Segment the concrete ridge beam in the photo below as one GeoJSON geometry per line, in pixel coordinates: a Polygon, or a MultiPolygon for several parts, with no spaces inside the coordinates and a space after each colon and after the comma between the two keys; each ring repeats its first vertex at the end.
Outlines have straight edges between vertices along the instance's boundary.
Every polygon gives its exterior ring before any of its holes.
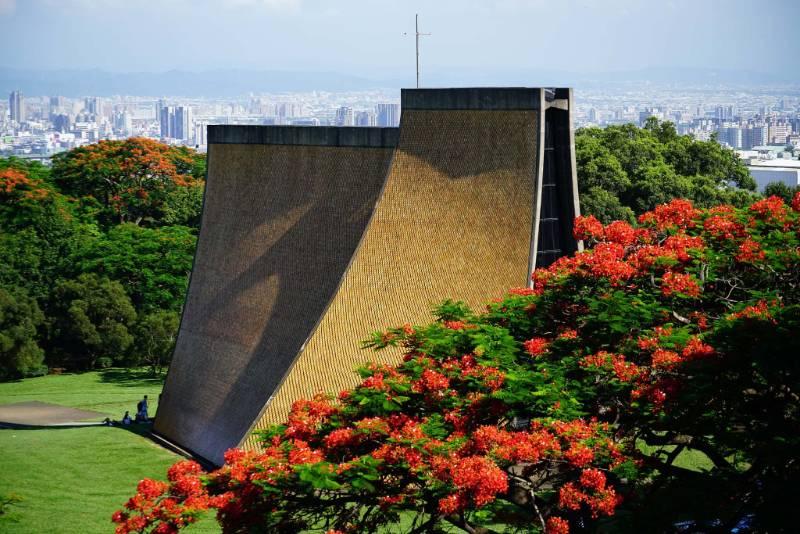
{"type": "Polygon", "coordinates": [[[399,127],[357,127],[307,126],[239,125],[208,125],[208,144],[250,144],[273,145],[325,146],[338,147],[395,148],[399,138],[399,127]]]}

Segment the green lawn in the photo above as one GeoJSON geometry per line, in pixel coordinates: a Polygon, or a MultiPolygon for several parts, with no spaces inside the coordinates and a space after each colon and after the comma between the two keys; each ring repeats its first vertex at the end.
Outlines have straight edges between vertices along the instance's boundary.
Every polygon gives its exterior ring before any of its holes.
{"type": "Polygon", "coordinates": [[[136,369],[130,370],[113,368],[104,370],[75,374],[52,375],[9,382],[0,383],[0,404],[5,404],[28,401],[42,401],[77,408],[97,411],[108,415],[115,419],[121,419],[126,409],[134,416],[136,404],[146,393],[148,396],[150,416],[154,415],[157,407],[157,400],[163,384],[163,376],[153,377],[146,369],[136,369]]]}
{"type": "MultiPolygon", "coordinates": [[[[0,517],[0,533],[93,533],[114,532],[110,517],[134,492],[138,480],[147,477],[164,479],[167,467],[180,457],[154,444],[142,434],[137,424],[129,428],[96,426],[91,427],[24,430],[14,429],[0,430],[0,494],[16,494],[22,501],[10,507],[9,514],[0,517]]],[[[155,410],[155,401],[161,388],[161,378],[153,379],[144,372],[106,371],[41,377],[8,383],[0,383],[0,404],[34,400],[99,411],[119,419],[126,408],[134,412],[136,402],[146,393],[151,399],[151,415],[155,410]]],[[[186,531],[190,533],[220,532],[212,517],[186,531]]]]}

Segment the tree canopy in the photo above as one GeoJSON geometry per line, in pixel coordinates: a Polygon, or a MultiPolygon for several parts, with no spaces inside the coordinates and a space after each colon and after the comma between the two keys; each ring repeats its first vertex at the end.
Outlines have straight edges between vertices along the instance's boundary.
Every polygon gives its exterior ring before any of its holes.
{"type": "Polygon", "coordinates": [[[118,222],[157,224],[162,218],[169,200],[177,189],[196,187],[199,180],[203,179],[205,171],[204,158],[185,147],[170,146],[145,138],[131,138],[121,141],[105,141],[77,148],[54,156],[52,172],[53,180],[65,194],[98,201],[106,218],[118,222]]]}
{"type": "Polygon", "coordinates": [[[595,216],[602,222],[607,223],[617,219],[632,222],[635,216],[675,198],[687,198],[703,208],[725,203],[741,206],[754,200],[755,182],[744,165],[733,151],[720,145],[716,140],[698,141],[689,136],[678,135],[673,124],[650,118],[642,129],[630,124],[603,128],[583,128],[576,132],[576,155],[582,213],[595,216]]]}
{"type": "Polygon", "coordinates": [[[174,532],[195,521],[205,509],[214,508],[225,532],[325,532],[332,534],[379,531],[440,532],[449,525],[473,534],[505,531],[563,533],[572,531],[663,532],[684,521],[690,530],[746,528],[766,532],[791,532],[800,498],[794,488],[800,473],[795,454],[800,443],[800,362],[800,340],[795,334],[800,324],[800,193],[789,207],[778,196],[761,200],[744,209],[726,205],[701,210],[686,200],[673,200],[639,216],[637,226],[620,220],[603,226],[593,215],[576,219],[574,234],[590,247],[533,274],[533,289],[517,288],[475,313],[459,302],[445,302],[435,310],[436,321],[427,325],[404,325],[376,333],[365,345],[379,349],[399,345],[405,356],[395,365],[370,364],[360,370],[360,382],[353,389],[296,401],[285,423],[261,432],[262,450],[228,450],[223,467],[206,474],[194,461],[181,461],[169,470],[166,482],[144,479],[137,492],[113,518],[119,532],[174,532]]]}
{"type": "MultiPolygon", "coordinates": [[[[93,365],[122,364],[153,360],[155,353],[164,362],[164,348],[132,343],[130,336],[155,316],[165,318],[164,328],[174,328],[174,332],[161,331],[159,339],[171,339],[177,331],[176,317],[182,307],[192,263],[203,197],[205,165],[204,156],[182,147],[171,147],[147,139],[131,139],[86,146],[55,157],[52,171],[39,163],[14,158],[0,159],[0,286],[8,290],[19,310],[30,308],[32,317],[45,316],[30,333],[34,345],[45,349],[44,363],[81,370],[93,365]],[[104,324],[92,315],[94,307],[123,313],[125,320],[104,324]],[[53,295],[70,287],[72,304],[67,306],[53,295]],[[76,301],[85,302],[75,292],[93,295],[82,312],[76,301]],[[104,302],[92,284],[105,287],[107,295],[104,302]],[[86,357],[79,356],[80,350],[90,350],[86,357]]],[[[15,356],[4,373],[8,377],[46,371],[15,356]]]]}

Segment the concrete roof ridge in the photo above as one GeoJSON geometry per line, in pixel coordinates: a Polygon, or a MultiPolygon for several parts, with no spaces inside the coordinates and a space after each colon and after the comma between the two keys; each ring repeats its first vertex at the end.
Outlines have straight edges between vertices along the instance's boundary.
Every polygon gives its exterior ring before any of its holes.
{"type": "Polygon", "coordinates": [[[393,127],[324,126],[262,125],[208,125],[208,144],[255,144],[278,145],[333,146],[375,148],[396,148],[399,136],[399,128],[393,127]]]}
{"type": "Polygon", "coordinates": [[[401,109],[406,110],[538,110],[541,106],[541,96],[543,91],[547,101],[556,98],[565,98],[570,89],[546,87],[541,88],[515,86],[517,87],[462,87],[440,88],[410,88],[401,90],[401,109]]]}

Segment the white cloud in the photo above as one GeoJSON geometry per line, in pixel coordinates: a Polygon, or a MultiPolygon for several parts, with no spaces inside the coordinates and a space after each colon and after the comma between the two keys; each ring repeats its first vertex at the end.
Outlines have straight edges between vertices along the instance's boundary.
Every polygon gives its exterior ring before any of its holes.
{"type": "Polygon", "coordinates": [[[5,15],[9,15],[14,13],[16,6],[16,0],[0,0],[0,16],[5,15]]]}

